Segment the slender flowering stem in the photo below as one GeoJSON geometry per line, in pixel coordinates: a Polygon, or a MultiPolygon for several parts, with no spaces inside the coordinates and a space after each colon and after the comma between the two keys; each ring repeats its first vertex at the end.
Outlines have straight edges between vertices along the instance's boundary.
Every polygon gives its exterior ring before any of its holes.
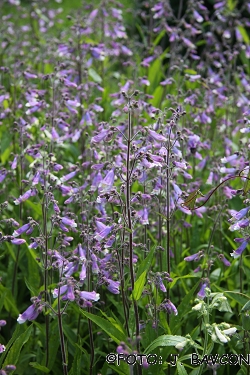
{"type": "MultiPolygon", "coordinates": [[[[140,354],[140,344],[138,339],[140,331],[139,330],[139,319],[138,306],[136,301],[133,297],[134,286],[135,284],[135,280],[133,264],[133,230],[132,226],[131,207],[131,198],[130,193],[131,195],[130,177],[131,173],[130,166],[130,154],[132,130],[132,118],[131,114],[132,110],[130,101],[129,97],[128,104],[129,109],[128,114],[128,129],[127,146],[126,169],[126,209],[127,217],[129,232],[129,266],[130,270],[131,286],[133,302],[135,316],[136,330],[136,336],[137,350],[140,354]]],[[[139,364],[138,369],[139,375],[142,374],[141,366],[139,364]]]]}
{"type": "MultiPolygon", "coordinates": [[[[170,224],[170,176],[171,172],[170,167],[170,162],[171,142],[171,133],[172,129],[170,125],[167,146],[167,154],[166,158],[167,172],[166,191],[166,195],[167,215],[167,223],[166,221],[167,229],[166,247],[167,265],[167,271],[170,275],[170,224]]],[[[170,299],[170,292],[168,287],[167,292],[167,299],[170,299]]],[[[168,324],[169,322],[169,313],[168,315],[168,324]]]]}
{"type": "MultiPolygon", "coordinates": [[[[63,332],[63,328],[62,317],[63,313],[60,308],[60,302],[61,304],[60,297],[61,299],[60,287],[60,283],[59,281],[58,292],[58,312],[57,314],[59,331],[61,347],[62,357],[63,375],[68,375],[68,370],[66,354],[64,336],[63,332]]],[[[60,278],[61,280],[61,277],[60,278]]]]}

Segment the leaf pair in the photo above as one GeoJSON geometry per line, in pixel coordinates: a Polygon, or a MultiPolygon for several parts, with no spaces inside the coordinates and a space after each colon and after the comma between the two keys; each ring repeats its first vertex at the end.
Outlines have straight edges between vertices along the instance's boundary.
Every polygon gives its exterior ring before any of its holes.
{"type": "Polygon", "coordinates": [[[191,210],[195,209],[194,208],[197,197],[200,196],[204,197],[204,196],[200,191],[199,189],[196,190],[190,193],[186,200],[181,204],[182,207],[187,208],[191,210]]]}

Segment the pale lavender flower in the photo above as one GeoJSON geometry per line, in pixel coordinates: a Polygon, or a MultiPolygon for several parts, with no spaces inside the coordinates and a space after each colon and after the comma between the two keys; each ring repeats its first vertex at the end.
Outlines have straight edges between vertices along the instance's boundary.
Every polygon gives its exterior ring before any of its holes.
{"type": "Polygon", "coordinates": [[[34,196],[39,192],[36,189],[32,188],[25,192],[25,193],[15,200],[14,201],[15,204],[18,205],[23,202],[30,198],[30,197],[34,196]]]}
{"type": "Polygon", "coordinates": [[[106,277],[104,277],[104,281],[107,286],[107,288],[110,292],[114,294],[118,294],[120,293],[119,289],[120,283],[119,281],[114,281],[106,277]]]}
{"type": "Polygon", "coordinates": [[[54,164],[53,169],[53,170],[57,172],[58,171],[64,168],[63,167],[63,166],[59,164],[54,164]]]}
{"type": "Polygon", "coordinates": [[[99,268],[97,262],[97,258],[95,254],[93,253],[91,253],[92,269],[92,273],[94,274],[98,274],[99,272],[99,268]]]}
{"type": "Polygon", "coordinates": [[[225,257],[223,254],[218,254],[218,258],[223,262],[225,266],[229,267],[231,264],[225,257]]]}
{"type": "Polygon", "coordinates": [[[233,220],[237,220],[238,221],[242,219],[248,212],[250,208],[250,206],[247,207],[242,209],[238,212],[236,214],[232,215],[233,217],[230,221],[233,219],[233,220]]]}
{"type": "Polygon", "coordinates": [[[193,12],[194,20],[195,18],[198,23],[202,23],[204,19],[203,18],[195,9],[193,12]]]}
{"type": "Polygon", "coordinates": [[[31,73],[26,71],[24,71],[23,74],[26,79],[32,79],[37,78],[37,75],[31,73]]]}
{"type": "Polygon", "coordinates": [[[11,243],[16,245],[20,245],[25,243],[27,242],[23,239],[15,239],[11,240],[11,243]]]}
{"type": "Polygon", "coordinates": [[[242,242],[240,246],[235,251],[234,249],[233,253],[230,253],[230,254],[233,258],[237,258],[241,256],[242,253],[245,249],[248,244],[248,243],[250,239],[250,237],[248,238],[242,242]]]}
{"type": "Polygon", "coordinates": [[[19,314],[19,316],[17,320],[19,324],[23,324],[24,323],[28,320],[30,321],[35,320],[41,311],[42,311],[43,307],[35,304],[33,304],[25,310],[23,314],[19,314]]]}
{"type": "Polygon", "coordinates": [[[11,169],[16,169],[17,165],[18,158],[16,155],[11,165],[11,169]]]}
{"type": "Polygon", "coordinates": [[[169,314],[173,313],[175,316],[178,315],[178,311],[174,304],[168,299],[166,301],[161,304],[161,308],[165,309],[167,312],[169,314]]]}
{"type": "Polygon", "coordinates": [[[229,227],[229,230],[232,231],[239,230],[239,229],[248,227],[250,222],[250,219],[243,219],[241,220],[240,220],[236,222],[229,227]]]}
{"type": "Polygon", "coordinates": [[[74,170],[76,171],[73,171],[66,175],[61,178],[61,181],[64,182],[65,182],[74,177],[75,177],[75,176],[78,172],[78,170],[74,170]]]}
{"type": "Polygon", "coordinates": [[[100,180],[99,186],[99,190],[103,193],[109,192],[113,186],[115,177],[114,170],[112,169],[106,174],[105,178],[101,181],[100,180]]]}
{"type": "Polygon", "coordinates": [[[100,298],[100,294],[95,292],[95,291],[90,292],[86,291],[79,291],[78,294],[82,300],[83,299],[84,299],[92,301],[98,301],[100,298]]]}
{"type": "Polygon", "coordinates": [[[61,219],[61,223],[65,225],[70,226],[72,228],[77,227],[77,223],[73,222],[75,221],[67,217],[62,217],[61,219]]]}
{"type": "Polygon", "coordinates": [[[70,283],[68,283],[67,288],[67,298],[69,301],[73,301],[75,300],[74,289],[73,285],[70,283]]]}
{"type": "Polygon", "coordinates": [[[86,270],[87,270],[86,266],[86,262],[84,262],[81,267],[81,271],[79,277],[81,281],[84,281],[86,278],[86,270]]]}
{"type": "Polygon", "coordinates": [[[6,349],[6,347],[4,345],[0,344],[0,354],[4,352],[6,349]]]}
{"type": "Polygon", "coordinates": [[[96,224],[97,228],[95,236],[95,239],[98,241],[100,241],[109,235],[114,226],[107,226],[101,222],[97,220],[96,219],[96,224]]]}
{"type": "Polygon", "coordinates": [[[148,132],[151,137],[155,140],[158,141],[163,142],[167,141],[167,138],[160,134],[154,131],[155,130],[148,129],[148,132]]]}
{"type": "Polygon", "coordinates": [[[38,184],[40,179],[40,173],[41,172],[37,171],[32,181],[32,184],[33,186],[38,184]]]}
{"type": "Polygon", "coordinates": [[[26,224],[25,224],[21,227],[13,232],[13,236],[16,237],[17,237],[27,231],[31,226],[31,225],[32,224],[28,223],[26,224]]]}
{"type": "Polygon", "coordinates": [[[199,253],[196,253],[192,255],[185,257],[184,260],[189,262],[192,261],[198,261],[200,259],[201,255],[202,252],[197,252],[199,253]]]}
{"type": "Polygon", "coordinates": [[[65,267],[63,271],[64,272],[64,276],[67,278],[68,278],[74,273],[78,271],[79,264],[77,263],[79,262],[69,262],[65,267]]]}
{"type": "MultiPolygon", "coordinates": [[[[64,295],[67,291],[68,287],[67,285],[64,285],[60,287],[60,296],[64,295]]],[[[55,288],[53,291],[53,298],[57,298],[59,293],[59,288],[55,288]]]]}
{"type": "Polygon", "coordinates": [[[6,178],[7,174],[7,170],[6,169],[2,169],[0,172],[0,183],[6,178]]]}
{"type": "Polygon", "coordinates": [[[203,299],[205,298],[205,288],[209,287],[208,286],[208,282],[206,281],[202,283],[199,291],[197,295],[198,298],[203,299]]]}
{"type": "Polygon", "coordinates": [[[140,216],[140,221],[142,225],[146,225],[149,224],[148,217],[148,209],[149,208],[145,207],[143,209],[138,212],[138,216],[140,216]]]}

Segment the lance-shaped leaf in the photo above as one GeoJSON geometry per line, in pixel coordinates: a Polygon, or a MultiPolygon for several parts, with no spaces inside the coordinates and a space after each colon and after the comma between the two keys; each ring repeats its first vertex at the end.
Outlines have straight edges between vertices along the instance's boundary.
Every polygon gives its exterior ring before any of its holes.
{"type": "Polygon", "coordinates": [[[183,207],[189,208],[190,210],[194,209],[194,207],[196,200],[198,196],[199,195],[204,197],[204,195],[200,192],[199,188],[198,190],[196,190],[190,193],[186,200],[180,205],[183,207]]]}
{"type": "MultiPolygon", "coordinates": [[[[248,175],[247,176],[242,176],[243,177],[244,177],[245,181],[243,187],[243,195],[245,196],[248,192],[250,189],[250,167],[248,173],[248,175]]],[[[241,175],[241,174],[240,172],[240,177],[241,175]]]]}

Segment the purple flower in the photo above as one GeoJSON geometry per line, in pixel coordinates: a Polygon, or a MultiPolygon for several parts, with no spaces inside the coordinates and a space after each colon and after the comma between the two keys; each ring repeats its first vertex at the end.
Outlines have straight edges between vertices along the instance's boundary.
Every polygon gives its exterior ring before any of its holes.
{"type": "Polygon", "coordinates": [[[66,217],[62,217],[61,220],[61,222],[62,224],[70,226],[72,228],[77,227],[77,223],[73,222],[75,221],[66,217]]]}
{"type": "Polygon", "coordinates": [[[81,299],[84,299],[92,301],[98,301],[100,298],[100,294],[95,292],[95,291],[90,292],[86,291],[82,291],[78,292],[78,293],[81,299]]]}
{"type": "Polygon", "coordinates": [[[21,196],[18,196],[20,197],[13,202],[17,205],[18,205],[23,202],[30,198],[31,196],[35,196],[38,192],[37,189],[32,188],[27,191],[21,196]]]}
{"type": "Polygon", "coordinates": [[[231,265],[231,263],[227,260],[223,254],[218,254],[218,258],[223,262],[226,267],[227,265],[227,267],[231,265]]]}
{"type": "Polygon", "coordinates": [[[84,281],[86,278],[86,263],[83,263],[81,269],[81,271],[79,277],[81,281],[84,281]]]}
{"type": "Polygon", "coordinates": [[[248,243],[250,239],[250,236],[249,238],[243,241],[239,247],[240,248],[238,248],[234,251],[232,251],[234,252],[229,254],[234,258],[237,258],[241,256],[242,253],[248,244],[248,243]]]}
{"type": "Polygon", "coordinates": [[[157,275],[156,280],[155,279],[156,283],[156,284],[160,289],[161,291],[165,293],[166,292],[166,288],[161,277],[162,276],[157,275]]]}
{"type": "Polygon", "coordinates": [[[63,167],[63,166],[59,164],[54,164],[53,169],[53,170],[57,172],[58,171],[64,168],[63,167]]]}
{"type": "MultiPolygon", "coordinates": [[[[68,288],[68,286],[66,285],[64,285],[60,287],[60,296],[66,293],[68,288]]],[[[53,292],[53,297],[56,298],[58,297],[59,292],[59,288],[55,288],[53,292]]]]}
{"type": "Polygon", "coordinates": [[[193,12],[193,15],[197,22],[202,23],[204,19],[203,18],[195,9],[193,12]]]}
{"type": "Polygon", "coordinates": [[[162,136],[164,135],[159,134],[156,132],[152,130],[148,129],[148,132],[151,137],[155,140],[158,141],[163,142],[167,141],[166,137],[162,136]]]}
{"type": "Polygon", "coordinates": [[[208,282],[206,281],[204,282],[203,282],[197,295],[198,298],[203,299],[204,299],[206,295],[205,294],[205,288],[209,287],[208,286],[208,282]]]}
{"type": "Polygon", "coordinates": [[[248,212],[250,208],[250,206],[249,206],[245,208],[244,208],[235,214],[231,216],[233,216],[233,219],[237,220],[237,221],[242,219],[248,212]]]}
{"type": "Polygon", "coordinates": [[[15,239],[11,240],[11,243],[16,245],[20,245],[25,243],[27,242],[23,239],[15,239]]]}
{"type": "Polygon", "coordinates": [[[78,263],[76,262],[70,262],[65,266],[64,271],[64,275],[67,279],[69,277],[74,273],[78,271],[78,263]]]}
{"type": "Polygon", "coordinates": [[[202,252],[197,252],[199,253],[196,253],[187,257],[184,258],[184,260],[189,262],[192,261],[198,261],[200,258],[201,254],[200,253],[202,252]]]}
{"type": "Polygon", "coordinates": [[[240,220],[233,224],[229,227],[229,230],[232,231],[238,230],[242,228],[248,227],[249,223],[250,223],[250,219],[244,219],[240,220]]]}
{"type": "Polygon", "coordinates": [[[97,258],[95,254],[93,253],[91,253],[92,267],[92,273],[94,274],[98,274],[99,272],[99,268],[97,262],[97,258]]]}
{"type": "Polygon", "coordinates": [[[97,228],[95,236],[95,238],[97,241],[101,241],[102,240],[109,235],[114,226],[107,226],[101,222],[97,220],[96,219],[96,224],[97,228]]]}
{"type": "Polygon", "coordinates": [[[114,281],[108,278],[104,277],[105,284],[107,285],[107,289],[112,293],[114,294],[118,294],[120,293],[119,290],[120,282],[118,281],[114,281]]]}
{"type": "Polygon", "coordinates": [[[68,283],[67,288],[67,298],[69,301],[73,301],[75,300],[74,289],[73,285],[70,283],[68,283]]]}
{"type": "Polygon", "coordinates": [[[168,314],[174,313],[172,314],[177,315],[178,315],[178,311],[174,304],[168,299],[167,299],[165,303],[164,301],[161,305],[162,308],[166,310],[168,314]]]}
{"type": "Polygon", "coordinates": [[[0,172],[0,183],[4,180],[7,175],[7,170],[6,169],[2,169],[0,172]]]}
{"type": "Polygon", "coordinates": [[[78,172],[78,170],[74,170],[76,171],[73,171],[66,175],[61,178],[61,181],[64,182],[65,182],[74,177],[78,172]]]}
{"type": "Polygon", "coordinates": [[[18,158],[16,155],[11,165],[11,169],[16,169],[17,165],[17,162],[18,158]]]}
{"type": "Polygon", "coordinates": [[[26,79],[32,79],[37,78],[37,75],[30,73],[26,71],[24,71],[23,74],[26,79]]]}
{"type": "Polygon", "coordinates": [[[13,236],[16,237],[17,237],[27,231],[31,226],[31,225],[32,224],[28,223],[26,224],[25,224],[21,227],[13,232],[13,236]]]}
{"type": "Polygon", "coordinates": [[[0,353],[3,353],[6,349],[4,345],[0,344],[0,353]]]}
{"type": "Polygon", "coordinates": [[[115,175],[114,174],[114,170],[112,169],[106,174],[105,178],[101,181],[100,180],[99,187],[100,191],[103,193],[109,192],[113,186],[114,182],[115,175]]]}
{"type": "Polygon", "coordinates": [[[39,314],[42,310],[43,307],[35,304],[32,304],[31,306],[27,308],[23,314],[19,314],[19,316],[17,320],[19,324],[23,324],[24,323],[28,320],[31,321],[36,319],[39,314]]]}
{"type": "Polygon", "coordinates": [[[141,209],[138,213],[138,214],[140,217],[140,221],[142,225],[146,225],[149,224],[148,217],[148,208],[144,207],[142,211],[141,209]]]}

